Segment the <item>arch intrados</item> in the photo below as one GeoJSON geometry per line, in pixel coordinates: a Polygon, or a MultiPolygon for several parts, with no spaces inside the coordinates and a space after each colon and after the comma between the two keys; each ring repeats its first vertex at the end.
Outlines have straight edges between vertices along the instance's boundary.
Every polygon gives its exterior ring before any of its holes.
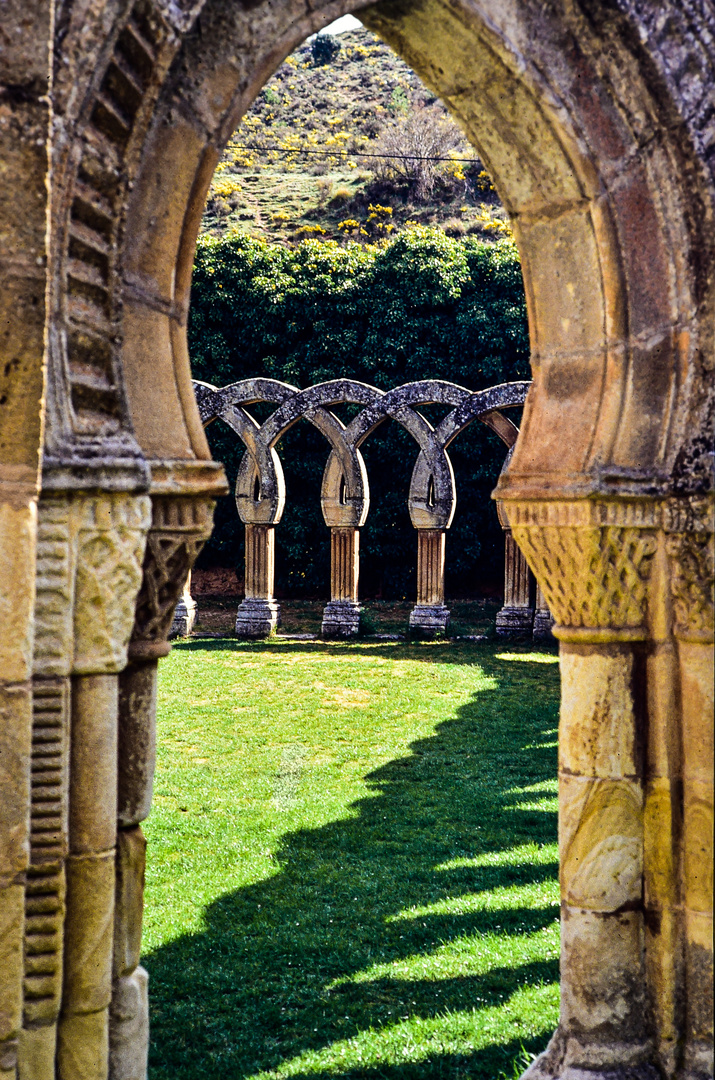
{"type": "Polygon", "coordinates": [[[475,8],[438,1],[412,9],[392,0],[365,9],[359,4],[331,5],[297,17],[274,11],[271,33],[247,32],[247,14],[212,0],[203,7],[199,29],[187,34],[160,93],[128,209],[124,277],[129,286],[124,356],[131,411],[140,444],[150,458],[209,456],[186,388],[190,378],[185,334],[193,253],[205,197],[220,151],[253,98],[281,61],[305,36],[341,13],[359,12],[446,102],[483,158],[512,217],[523,262],[535,380],[524,413],[521,438],[502,488],[537,498],[557,486],[573,495],[610,487],[637,493],[639,476],[672,462],[683,435],[696,345],[683,330],[695,311],[681,272],[690,244],[687,220],[673,193],[672,151],[664,134],[642,146],[656,107],[629,64],[639,111],[608,101],[593,56],[601,30],[552,16],[549,35],[531,33],[531,13],[521,4],[482,0],[475,8]],[[166,441],[146,409],[159,374],[165,393],[171,437],[166,441]],[[668,210],[672,243],[667,250],[657,223],[668,210]],[[631,221],[635,200],[644,230],[635,241],[631,221]],[[152,339],[154,366],[146,360],[147,336],[152,339]],[[546,64],[558,49],[560,65],[546,64]],[[567,444],[555,432],[570,431],[567,444]],[[267,50],[255,42],[271,40],[267,50]]]}

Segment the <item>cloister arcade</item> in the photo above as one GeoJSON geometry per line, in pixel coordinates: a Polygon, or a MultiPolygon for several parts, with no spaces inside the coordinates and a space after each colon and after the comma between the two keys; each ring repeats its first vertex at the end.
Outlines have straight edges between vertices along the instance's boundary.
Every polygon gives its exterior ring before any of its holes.
{"type": "MultiPolygon", "coordinates": [[[[455,478],[446,447],[476,418],[496,432],[510,452],[519,431],[501,410],[524,405],[529,383],[505,384],[474,393],[454,384],[433,380],[402,385],[387,393],[354,380],[337,380],[302,391],[272,379],[248,379],[219,390],[204,383],[193,383],[204,426],[219,418],[238,435],[245,449],[236,484],[236,506],[245,530],[245,597],[238,610],[236,630],[239,637],[265,637],[277,629],[280,608],[274,597],[275,530],[285,505],[285,483],[276,444],[291,426],[304,417],[325,435],[332,449],[324,470],[321,495],[323,517],[331,538],[331,598],[324,610],[321,631],[327,637],[349,637],[359,632],[361,608],[358,599],[360,529],[366,520],[370,502],[368,476],[359,447],[384,420],[397,420],[415,439],[420,450],[412,474],[408,503],[410,516],[417,533],[417,598],[410,616],[410,629],[425,636],[446,632],[449,620],[444,590],[446,536],[457,506],[455,478]],[[448,405],[449,411],[435,429],[417,409],[422,404],[448,405]],[[246,407],[255,402],[272,403],[277,410],[259,426],[246,407]],[[365,406],[346,427],[330,408],[345,403],[365,406]]],[[[512,538],[505,510],[500,507],[500,520],[505,533],[504,604],[497,617],[497,633],[551,635],[551,617],[541,590],[531,588],[531,571],[512,538]]],[[[188,634],[196,609],[187,584],[174,618],[172,634],[188,634]]]]}
{"type": "Polygon", "coordinates": [[[561,652],[562,699],[559,741],[561,922],[561,1016],[548,1050],[529,1068],[529,1078],[712,1077],[712,739],[713,547],[711,430],[715,328],[715,108],[715,14],[710,3],[691,0],[386,0],[369,7],[345,0],[8,0],[0,24],[0,712],[0,1076],[24,1080],[138,1080],[147,1072],[147,980],[140,958],[145,840],[140,829],[151,803],[156,672],[180,589],[210,528],[213,501],[226,490],[221,466],[211,461],[192,389],[186,330],[193,250],[208,186],[222,148],[261,86],[298,41],[351,10],[398,51],[452,111],[493,177],[520,247],[529,313],[533,376],[519,436],[495,492],[556,620],[561,652]]]}

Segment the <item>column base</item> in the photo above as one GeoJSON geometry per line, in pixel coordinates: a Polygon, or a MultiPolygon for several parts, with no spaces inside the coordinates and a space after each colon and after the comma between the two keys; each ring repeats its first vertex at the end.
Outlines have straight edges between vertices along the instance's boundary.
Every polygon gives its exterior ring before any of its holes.
{"type": "Polygon", "coordinates": [[[534,610],[527,607],[509,607],[505,606],[496,614],[496,635],[505,637],[514,636],[520,636],[531,633],[534,620],[534,610]]]}
{"type": "Polygon", "coordinates": [[[332,600],[324,607],[321,629],[321,636],[343,638],[354,636],[358,634],[360,625],[360,616],[362,609],[359,603],[351,600],[332,600]]]}
{"type": "Polygon", "coordinates": [[[169,640],[179,637],[189,637],[195,624],[197,607],[196,601],[192,598],[181,597],[176,606],[172,623],[168,636],[169,640]]]}
{"type": "Polygon", "coordinates": [[[552,630],[555,620],[548,609],[537,608],[534,615],[533,628],[533,637],[536,639],[554,639],[553,630],[552,630]]]}
{"type": "Polygon", "coordinates": [[[280,605],[274,600],[268,600],[260,598],[245,598],[238,607],[235,629],[238,637],[255,639],[268,637],[275,631],[280,621],[280,605]]]}
{"type": "Polygon", "coordinates": [[[580,1040],[557,1029],[545,1051],[537,1057],[522,1075],[521,1080],[659,1080],[663,1074],[650,1058],[649,1048],[638,1042],[634,1044],[607,1044],[592,1048],[582,1045],[580,1040]]]}
{"type": "Polygon", "coordinates": [[[432,637],[446,632],[450,619],[450,611],[443,605],[424,605],[418,604],[412,609],[409,619],[410,630],[424,637],[432,637]]]}

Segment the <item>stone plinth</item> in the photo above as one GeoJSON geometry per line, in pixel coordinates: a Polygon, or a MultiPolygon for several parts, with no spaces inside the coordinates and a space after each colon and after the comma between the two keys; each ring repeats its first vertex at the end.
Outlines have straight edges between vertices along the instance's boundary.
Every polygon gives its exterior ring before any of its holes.
{"type": "Polygon", "coordinates": [[[409,623],[410,629],[424,636],[432,636],[446,631],[449,622],[450,612],[444,605],[445,530],[419,529],[418,534],[417,584],[417,603],[410,614],[409,623]]]}
{"type": "Polygon", "coordinates": [[[280,605],[273,599],[269,600],[264,598],[250,598],[246,597],[241,603],[238,608],[235,626],[237,637],[258,638],[267,637],[276,630],[280,620],[280,605]]]}
{"type": "Polygon", "coordinates": [[[361,607],[357,601],[351,600],[331,600],[324,609],[321,630],[322,637],[349,637],[358,635],[360,624],[361,607]]]}
{"type": "Polygon", "coordinates": [[[505,571],[504,604],[496,618],[496,631],[498,636],[520,636],[526,633],[531,633],[534,621],[534,610],[530,603],[529,570],[525,558],[514,540],[510,529],[505,527],[505,571]]]}
{"type": "Polygon", "coordinates": [[[322,636],[339,637],[355,636],[359,630],[361,609],[357,597],[359,570],[359,529],[352,527],[332,527],[331,532],[331,599],[324,609],[321,630],[322,636]]]}
{"type": "Polygon", "coordinates": [[[432,636],[436,634],[446,632],[450,618],[450,610],[443,605],[423,605],[417,604],[410,613],[409,622],[410,629],[418,632],[423,636],[432,636]]]}

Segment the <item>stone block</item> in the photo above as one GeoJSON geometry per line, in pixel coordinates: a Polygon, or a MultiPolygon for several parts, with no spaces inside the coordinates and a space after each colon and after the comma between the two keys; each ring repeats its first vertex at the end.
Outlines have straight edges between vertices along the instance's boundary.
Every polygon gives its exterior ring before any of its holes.
{"type": "Polygon", "coordinates": [[[55,1066],[57,1035],[56,1024],[23,1029],[20,1034],[18,1056],[18,1080],[55,1080],[55,1066]]]}
{"type": "Polygon", "coordinates": [[[146,840],[140,827],[119,830],[117,840],[116,863],[116,888],[114,926],[114,948],[113,975],[115,979],[131,974],[138,965],[140,956],[142,927],[146,850],[146,840]]]}
{"type": "Polygon", "coordinates": [[[24,887],[20,884],[13,884],[0,889],[0,1047],[8,1040],[15,1039],[20,1029],[22,1018],[23,982],[24,887]]]}
{"type": "Polygon", "coordinates": [[[56,1080],[108,1080],[108,1007],[96,1012],[61,1016],[58,1028],[56,1072],[56,1080]]]}
{"type": "Polygon", "coordinates": [[[170,320],[168,314],[137,301],[125,303],[123,351],[125,378],[134,428],[143,451],[149,457],[160,459],[192,458],[193,452],[176,386],[170,320]],[[151,355],[147,357],[147,342],[151,342],[151,355]],[[157,415],[162,417],[161,423],[156,422],[157,415]],[[150,381],[146,376],[149,369],[151,373],[150,381]]]}
{"type": "Polygon", "coordinates": [[[67,893],[64,951],[64,973],[62,1011],[64,1016],[80,1013],[95,1013],[109,1005],[111,990],[115,888],[115,857],[113,851],[99,856],[70,856],[66,863],[67,893]]]}
{"type": "Polygon", "coordinates": [[[446,632],[450,619],[450,610],[443,605],[423,605],[417,604],[410,613],[409,620],[410,630],[423,637],[429,638],[446,632]]]}
{"type": "Polygon", "coordinates": [[[713,1043],[713,919],[711,911],[707,913],[686,912],[686,981],[687,1007],[687,1032],[689,1040],[702,1043],[709,1043],[711,1054],[713,1043]]]}
{"type": "Polygon", "coordinates": [[[250,597],[246,597],[238,607],[235,629],[238,637],[247,638],[265,638],[274,633],[280,621],[280,606],[276,601],[250,597]]]}
{"type": "Polygon", "coordinates": [[[496,632],[498,636],[507,638],[512,637],[520,638],[532,634],[534,625],[534,609],[526,606],[513,607],[503,606],[497,614],[496,619],[496,632]]]}
{"type": "Polygon", "coordinates": [[[6,502],[0,502],[0,569],[3,585],[0,595],[0,668],[3,683],[23,683],[32,675],[33,631],[33,610],[35,595],[35,548],[37,532],[36,509],[34,503],[12,506],[6,502]]]}
{"type": "Polygon", "coordinates": [[[361,605],[357,601],[347,600],[332,600],[324,607],[321,629],[321,637],[342,638],[352,637],[358,634],[360,626],[361,605]]]}
{"type": "Polygon", "coordinates": [[[713,914],[713,830],[714,822],[712,782],[686,781],[684,793],[684,833],[683,842],[684,850],[685,904],[689,911],[713,914]]]}
{"type": "Polygon", "coordinates": [[[157,661],[131,663],[119,677],[118,732],[118,769],[117,820],[121,829],[135,825],[146,818],[150,812],[156,756],[156,705],[157,661]]]}
{"type": "Polygon", "coordinates": [[[680,668],[683,721],[683,771],[685,776],[692,780],[712,784],[714,761],[714,676],[712,646],[705,643],[678,641],[680,668]]]}
{"type": "Polygon", "coordinates": [[[110,1015],[109,1046],[109,1080],[146,1080],[149,1038],[148,974],[142,967],[138,967],[132,974],[117,980],[114,985],[110,1015]]]}
{"type": "Polygon", "coordinates": [[[554,624],[554,619],[548,608],[536,608],[534,612],[533,629],[533,638],[536,640],[554,640],[553,628],[554,624]]]}
{"type": "Polygon", "coordinates": [[[73,676],[71,703],[72,710],[71,733],[69,831],[70,850],[74,853],[107,851],[115,845],[117,810],[117,753],[118,677],[114,675],[73,676]]]}
{"type": "MultiPolygon", "coordinates": [[[[669,325],[674,314],[671,309],[672,293],[663,287],[668,278],[666,267],[669,261],[665,245],[665,235],[643,161],[643,154],[631,159],[612,195],[613,204],[618,223],[621,257],[623,261],[628,293],[628,309],[631,314],[630,332],[635,338],[639,335],[652,335],[655,330],[669,325]]],[[[648,411],[659,412],[655,404],[656,399],[650,398],[648,411]]]]}
{"type": "Polygon", "coordinates": [[[641,1055],[647,1040],[643,956],[643,919],[639,912],[629,911],[606,915],[562,905],[561,989],[561,1027],[574,1041],[570,1046],[569,1065],[585,1068],[622,1067],[641,1055]]]}
{"type": "Polygon", "coordinates": [[[29,684],[10,686],[0,685],[0,888],[25,869],[29,860],[30,795],[32,720],[32,702],[29,684]]]}
{"type": "Polygon", "coordinates": [[[559,780],[559,836],[561,895],[571,906],[603,913],[609,913],[640,902],[642,894],[643,850],[643,795],[639,783],[628,780],[594,780],[562,775],[559,780]]]}
{"type": "Polygon", "coordinates": [[[638,775],[639,769],[637,758],[636,729],[632,694],[633,658],[631,649],[627,646],[577,647],[565,643],[561,645],[560,659],[562,685],[559,737],[559,766],[561,770],[588,777],[617,778],[638,775]]]}
{"type": "MultiPolygon", "coordinates": [[[[171,123],[157,123],[143,148],[143,163],[133,190],[128,210],[133,241],[126,254],[126,274],[137,290],[155,300],[163,301],[167,308],[173,299],[175,266],[180,244],[186,207],[204,149],[206,140],[198,125],[191,122],[189,117],[175,113],[171,123]]],[[[153,400],[155,367],[151,364],[151,375],[141,380],[141,399],[136,401],[147,420],[156,414],[153,410],[153,400]]],[[[146,450],[141,436],[140,444],[146,450]]]]}

